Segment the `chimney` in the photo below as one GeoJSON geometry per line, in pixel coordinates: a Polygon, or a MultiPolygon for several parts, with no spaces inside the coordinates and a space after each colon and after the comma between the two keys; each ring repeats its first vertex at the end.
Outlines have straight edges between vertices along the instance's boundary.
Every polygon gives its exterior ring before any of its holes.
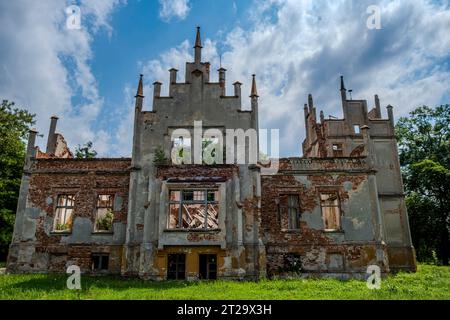
{"type": "Polygon", "coordinates": [[[308,97],[308,101],[309,111],[312,112],[313,110],[314,105],[313,100],[312,94],[309,94],[308,97]]]}
{"type": "Polygon", "coordinates": [[[233,83],[234,89],[234,96],[237,97],[241,97],[241,85],[242,85],[239,81],[235,81],[237,82],[233,83]]]}
{"type": "Polygon", "coordinates": [[[394,129],[395,125],[393,111],[393,106],[389,105],[385,108],[387,108],[388,116],[388,120],[389,118],[392,129],[394,129]]]}
{"type": "Polygon", "coordinates": [[[35,145],[36,137],[38,133],[36,130],[37,129],[30,129],[29,131],[28,142],[27,146],[25,164],[25,168],[29,168],[31,158],[35,157],[35,150],[36,152],[35,145]]]}
{"type": "Polygon", "coordinates": [[[169,70],[170,74],[170,84],[175,84],[177,81],[177,72],[178,70],[174,68],[172,68],[169,70]]]}
{"type": "Polygon", "coordinates": [[[56,129],[58,118],[59,117],[53,116],[52,115],[50,125],[47,143],[46,149],[46,153],[50,155],[54,155],[56,150],[56,129]]]}
{"type": "Polygon", "coordinates": [[[226,95],[225,88],[225,75],[226,69],[222,68],[218,69],[219,75],[219,82],[221,89],[221,96],[225,96],[226,95]]]}
{"type": "Polygon", "coordinates": [[[381,119],[381,112],[380,101],[378,95],[375,95],[375,105],[377,118],[381,119]]]}
{"type": "Polygon", "coordinates": [[[154,96],[155,98],[159,98],[161,93],[161,87],[162,83],[158,81],[157,81],[153,83],[154,87],[154,96]]]}

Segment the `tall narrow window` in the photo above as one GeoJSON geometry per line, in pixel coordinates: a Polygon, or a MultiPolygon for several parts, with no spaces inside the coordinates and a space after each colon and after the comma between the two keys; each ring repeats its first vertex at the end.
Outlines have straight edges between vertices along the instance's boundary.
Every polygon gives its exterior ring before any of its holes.
{"type": "Polygon", "coordinates": [[[341,229],[341,217],[339,197],[337,192],[330,192],[326,193],[320,193],[321,206],[324,223],[324,227],[325,231],[337,231],[341,229]]]}
{"type": "Polygon", "coordinates": [[[177,163],[182,164],[190,164],[192,163],[191,148],[191,138],[181,136],[173,139],[172,144],[172,152],[176,153],[171,155],[174,156],[178,159],[177,163]]]}
{"type": "Polygon", "coordinates": [[[355,124],[354,127],[354,133],[356,134],[360,134],[360,125],[359,124],[355,124]]]}
{"type": "Polygon", "coordinates": [[[185,278],[185,265],[186,255],[184,254],[169,254],[168,257],[167,264],[168,262],[167,269],[167,279],[170,280],[184,280],[185,278]]]}
{"type": "Polygon", "coordinates": [[[72,228],[73,218],[73,212],[75,199],[75,195],[59,195],[57,199],[54,224],[53,231],[58,232],[70,232],[72,228]]]}
{"type": "Polygon", "coordinates": [[[291,194],[292,195],[280,195],[279,208],[280,221],[282,229],[286,229],[293,230],[300,229],[300,215],[299,196],[291,194]]]}
{"type": "Polygon", "coordinates": [[[219,213],[218,198],[218,190],[170,190],[169,206],[168,229],[216,229],[219,227],[218,218],[219,213]]]}
{"type": "Polygon", "coordinates": [[[113,213],[113,209],[114,195],[98,195],[97,200],[96,216],[95,227],[95,231],[100,232],[111,232],[113,229],[113,221],[114,217],[113,213]]]}
{"type": "Polygon", "coordinates": [[[288,211],[289,225],[289,229],[299,229],[300,227],[300,222],[299,224],[300,219],[299,214],[300,214],[299,203],[299,199],[298,195],[289,195],[288,198],[288,211]]]}
{"type": "Polygon", "coordinates": [[[213,254],[200,254],[199,257],[199,275],[200,279],[204,279],[213,280],[217,278],[217,256],[213,254]]]}

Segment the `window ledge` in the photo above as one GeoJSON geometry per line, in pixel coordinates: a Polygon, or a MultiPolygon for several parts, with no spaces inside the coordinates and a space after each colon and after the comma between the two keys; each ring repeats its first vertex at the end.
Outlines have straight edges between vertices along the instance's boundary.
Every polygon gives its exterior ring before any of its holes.
{"type": "Polygon", "coordinates": [[[115,233],[112,231],[95,231],[91,233],[94,235],[112,235],[115,233]]]}
{"type": "Polygon", "coordinates": [[[52,231],[51,230],[50,235],[71,235],[72,233],[72,231],[52,231]]]}
{"type": "Polygon", "coordinates": [[[344,230],[323,230],[324,233],[331,234],[343,234],[345,233],[344,230]]]}
{"type": "Polygon", "coordinates": [[[172,232],[189,233],[193,232],[198,233],[217,233],[221,231],[221,229],[164,229],[164,232],[172,232]]]}
{"type": "Polygon", "coordinates": [[[282,229],[281,231],[285,233],[301,233],[301,229],[282,229]]]}

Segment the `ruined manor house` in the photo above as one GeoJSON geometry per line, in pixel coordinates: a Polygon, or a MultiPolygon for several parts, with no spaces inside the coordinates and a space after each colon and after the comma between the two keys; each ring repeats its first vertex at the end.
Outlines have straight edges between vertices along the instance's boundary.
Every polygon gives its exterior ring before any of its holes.
{"type": "Polygon", "coordinates": [[[226,92],[226,69],[218,69],[219,82],[210,82],[210,64],[202,61],[202,45],[198,28],[194,47],[195,60],[187,63],[184,80],[178,83],[177,69],[170,69],[169,96],[161,96],[161,83],[154,82],[152,111],[143,111],[143,80],[141,75],[135,99],[132,158],[114,158],[75,159],[61,134],[56,132],[57,118],[52,116],[45,153],[35,145],[37,131],[30,131],[13,236],[7,263],[8,272],[65,272],[69,265],[78,265],[82,272],[117,274],[155,280],[176,279],[258,279],[275,276],[310,275],[341,277],[364,277],[369,265],[379,265],[383,274],[400,270],[413,271],[417,268],[411,240],[394,130],[393,106],[387,106],[387,119],[383,118],[379,98],[375,96],[373,108],[369,110],[367,100],[349,100],[342,76],[340,86],[343,119],[325,118],[322,111],[318,115],[311,94],[298,121],[305,123],[306,137],[302,144],[303,157],[279,158],[279,169],[271,174],[263,174],[264,166],[261,161],[251,164],[220,162],[210,165],[200,162],[176,164],[169,162],[174,145],[182,146],[182,150],[189,150],[194,139],[172,137],[176,129],[194,130],[194,121],[202,121],[203,130],[212,129],[224,134],[230,129],[258,132],[258,94],[254,75],[249,101],[250,111],[243,108],[240,82],[234,82],[234,92],[226,92]]]}

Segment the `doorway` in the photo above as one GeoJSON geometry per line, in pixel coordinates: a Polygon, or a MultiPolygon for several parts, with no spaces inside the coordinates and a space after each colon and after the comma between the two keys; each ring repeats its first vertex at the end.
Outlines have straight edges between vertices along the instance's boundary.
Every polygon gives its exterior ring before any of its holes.
{"type": "Polygon", "coordinates": [[[213,254],[200,254],[199,257],[199,276],[201,280],[213,280],[217,279],[217,255],[213,254]]]}

